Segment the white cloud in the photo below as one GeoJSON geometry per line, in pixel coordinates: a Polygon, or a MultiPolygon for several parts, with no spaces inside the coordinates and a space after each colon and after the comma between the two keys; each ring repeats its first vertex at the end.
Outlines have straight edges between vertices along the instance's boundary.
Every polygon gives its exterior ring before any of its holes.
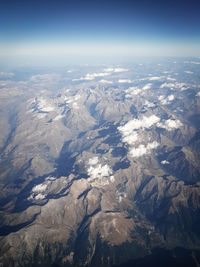
{"type": "Polygon", "coordinates": [[[47,184],[38,184],[40,185],[36,185],[36,186],[32,188],[32,192],[36,193],[40,193],[45,191],[47,188],[47,184]]]}
{"type": "Polygon", "coordinates": [[[46,198],[47,196],[48,191],[51,187],[52,183],[56,180],[56,177],[51,176],[47,176],[49,177],[46,177],[44,182],[33,187],[31,193],[31,194],[27,199],[30,201],[38,200],[42,200],[46,198]]]}
{"type": "Polygon", "coordinates": [[[28,198],[28,200],[42,200],[46,198],[46,194],[43,193],[45,192],[47,188],[49,183],[51,182],[47,181],[46,183],[36,185],[36,186],[32,188],[32,193],[28,198]]]}
{"type": "Polygon", "coordinates": [[[175,84],[171,83],[164,83],[160,86],[161,90],[163,88],[174,88],[175,86],[175,84]]]}
{"type": "Polygon", "coordinates": [[[150,108],[155,106],[155,104],[151,102],[150,102],[147,100],[145,100],[145,106],[149,107],[150,108]]]}
{"type": "Polygon", "coordinates": [[[120,79],[119,78],[118,83],[132,83],[133,81],[129,79],[120,79]]]}
{"type": "Polygon", "coordinates": [[[194,61],[184,61],[184,63],[187,63],[199,65],[200,63],[200,62],[194,61]]]}
{"type": "Polygon", "coordinates": [[[200,65],[200,62],[192,61],[191,63],[193,64],[200,65]]]}
{"type": "Polygon", "coordinates": [[[136,95],[140,94],[143,90],[147,90],[151,88],[152,86],[152,84],[150,83],[145,85],[141,88],[143,89],[141,89],[137,87],[129,87],[129,88],[125,90],[126,95],[124,96],[127,98],[132,98],[136,95]]]}
{"type": "Polygon", "coordinates": [[[145,85],[145,87],[144,85],[142,89],[145,90],[147,90],[151,88],[152,86],[152,84],[150,83],[148,84],[145,85]]]}
{"type": "Polygon", "coordinates": [[[143,128],[149,128],[155,124],[160,121],[160,118],[155,115],[152,115],[148,117],[144,117],[140,120],[138,119],[134,119],[130,121],[123,126],[118,127],[118,129],[120,132],[127,133],[127,135],[133,131],[133,130],[143,128]]]}
{"type": "Polygon", "coordinates": [[[160,76],[161,77],[154,76],[156,77],[151,77],[148,79],[152,81],[159,80],[160,80],[164,77],[160,76]]]}
{"type": "Polygon", "coordinates": [[[46,178],[45,181],[55,181],[56,179],[56,177],[50,176],[46,178]]]}
{"type": "Polygon", "coordinates": [[[86,79],[93,79],[97,77],[107,76],[110,74],[108,73],[102,72],[104,73],[96,73],[88,74],[90,73],[86,74],[85,78],[86,76],[86,79]]]}
{"type": "Polygon", "coordinates": [[[90,159],[89,160],[88,164],[91,165],[95,165],[99,162],[98,157],[94,157],[90,159]]]}
{"type": "Polygon", "coordinates": [[[0,72],[0,78],[12,78],[14,75],[14,73],[2,72],[0,72]]]}
{"type": "Polygon", "coordinates": [[[164,161],[161,161],[161,164],[165,165],[170,164],[170,162],[166,160],[162,160],[164,161]]]}
{"type": "Polygon", "coordinates": [[[110,181],[113,183],[115,180],[114,176],[110,176],[110,181]]]}
{"type": "Polygon", "coordinates": [[[110,75],[110,73],[108,72],[103,72],[101,73],[89,73],[84,76],[86,77],[82,77],[77,79],[73,79],[72,81],[87,80],[93,80],[97,77],[102,77],[110,75]]]}
{"type": "MultiPolygon", "coordinates": [[[[123,126],[118,127],[118,129],[122,135],[122,140],[125,144],[126,143],[131,146],[135,145],[140,139],[140,137],[136,130],[141,129],[149,128],[158,123],[161,120],[155,115],[154,115],[147,117],[143,117],[141,120],[137,119],[132,120],[127,123],[123,126]]],[[[132,154],[133,150],[135,152],[133,153],[139,154],[144,153],[141,151],[149,151],[150,147],[151,149],[151,144],[150,144],[146,147],[144,147],[144,145],[139,146],[138,150],[135,148],[131,148],[130,152],[132,156],[132,154]]]]}
{"type": "Polygon", "coordinates": [[[128,144],[131,145],[135,144],[136,141],[138,141],[139,137],[137,133],[138,132],[134,132],[134,131],[132,132],[127,134],[126,132],[122,132],[123,136],[122,140],[123,142],[128,144]]]}
{"type": "Polygon", "coordinates": [[[58,74],[54,74],[54,73],[52,74],[39,74],[31,76],[30,81],[33,82],[54,82],[59,80],[60,79],[60,75],[58,74]]]}
{"type": "Polygon", "coordinates": [[[165,121],[165,123],[166,129],[170,130],[175,128],[176,129],[182,126],[182,123],[178,120],[173,120],[169,119],[165,121]]]}
{"type": "Polygon", "coordinates": [[[117,72],[115,73],[120,72],[125,72],[129,71],[129,69],[123,68],[107,68],[103,70],[106,72],[117,72]]]}
{"type": "Polygon", "coordinates": [[[167,77],[167,80],[172,81],[176,81],[176,79],[171,77],[167,77]]]}
{"type": "Polygon", "coordinates": [[[140,145],[136,148],[131,148],[130,153],[131,156],[134,157],[140,157],[146,154],[149,154],[151,151],[152,150],[158,147],[159,145],[159,143],[155,141],[153,142],[146,145],[148,146],[146,146],[142,144],[140,145]]]}
{"type": "Polygon", "coordinates": [[[173,101],[175,97],[173,96],[175,95],[170,95],[167,97],[168,101],[173,101]]]}
{"type": "Polygon", "coordinates": [[[115,67],[114,72],[125,72],[129,71],[129,69],[123,68],[116,68],[115,67]]]}
{"type": "Polygon", "coordinates": [[[165,123],[158,123],[157,126],[161,128],[163,128],[169,131],[171,131],[171,130],[180,128],[182,125],[182,124],[179,120],[175,120],[169,119],[165,121],[163,122],[165,123]]]}
{"type": "Polygon", "coordinates": [[[127,98],[131,98],[136,95],[137,95],[142,92],[142,90],[136,87],[129,87],[129,88],[125,90],[126,96],[125,97],[127,98]]]}
{"type": "Polygon", "coordinates": [[[98,81],[105,84],[113,84],[113,82],[112,81],[101,79],[103,80],[98,81]]]}
{"type": "Polygon", "coordinates": [[[46,195],[44,194],[38,193],[40,194],[38,194],[34,197],[36,201],[37,200],[42,200],[46,198],[46,195]]]}
{"type": "Polygon", "coordinates": [[[186,90],[187,88],[186,84],[184,83],[174,82],[176,83],[164,83],[159,87],[162,88],[168,88],[172,89],[176,88],[182,90],[186,90]]]}
{"type": "Polygon", "coordinates": [[[33,187],[32,189],[32,193],[28,198],[28,200],[32,201],[33,200],[42,200],[46,198],[47,194],[45,194],[45,190],[46,192],[48,188],[52,183],[52,182],[56,180],[56,178],[52,176],[48,176],[42,184],[39,184],[33,187]]]}
{"type": "Polygon", "coordinates": [[[122,135],[122,141],[130,146],[130,148],[129,152],[132,157],[139,157],[144,155],[150,153],[151,150],[156,148],[159,144],[155,141],[151,142],[153,143],[148,143],[147,145],[141,144],[137,147],[135,147],[136,143],[138,143],[141,139],[139,134],[136,130],[149,128],[151,127],[158,124],[160,120],[160,118],[155,115],[152,115],[148,117],[144,117],[141,119],[135,119],[128,122],[123,126],[118,127],[118,129],[122,135]]]}
{"type": "Polygon", "coordinates": [[[159,99],[160,101],[164,99],[165,97],[166,96],[162,95],[158,97],[158,101],[159,99]]]}
{"type": "Polygon", "coordinates": [[[171,103],[171,100],[172,102],[175,98],[174,95],[170,95],[165,98],[166,97],[162,95],[157,98],[161,101],[161,104],[166,105],[171,103]]]}
{"type": "Polygon", "coordinates": [[[187,85],[184,83],[180,83],[176,82],[176,85],[175,83],[176,88],[183,90],[187,89],[187,85]]]}
{"type": "Polygon", "coordinates": [[[196,95],[196,96],[200,96],[200,90],[196,95]]]}
{"type": "Polygon", "coordinates": [[[107,68],[103,70],[106,72],[113,72],[114,70],[114,68],[107,68]]]}
{"type": "Polygon", "coordinates": [[[193,74],[195,72],[189,71],[183,71],[188,74],[193,74]]]}
{"type": "Polygon", "coordinates": [[[103,165],[99,163],[99,161],[98,157],[94,157],[90,159],[89,158],[88,164],[89,168],[88,166],[87,172],[89,176],[90,176],[88,180],[96,185],[104,186],[109,184],[109,181],[113,183],[115,180],[114,176],[112,174],[112,170],[107,164],[103,165]]]}
{"type": "Polygon", "coordinates": [[[90,166],[87,171],[89,176],[94,179],[104,177],[108,177],[112,174],[112,170],[110,168],[107,164],[102,166],[101,164],[96,164],[98,165],[90,166]]]}
{"type": "Polygon", "coordinates": [[[3,80],[5,81],[0,81],[0,87],[5,87],[12,86],[12,82],[11,81],[7,81],[3,80]]]}
{"type": "Polygon", "coordinates": [[[153,141],[153,142],[148,144],[147,146],[147,150],[151,150],[157,148],[159,145],[159,143],[155,141],[153,141]]]}

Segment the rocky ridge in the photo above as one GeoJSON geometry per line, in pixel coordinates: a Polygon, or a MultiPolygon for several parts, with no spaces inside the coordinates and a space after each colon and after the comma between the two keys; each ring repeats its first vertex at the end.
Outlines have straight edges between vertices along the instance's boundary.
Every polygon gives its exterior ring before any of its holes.
{"type": "Polygon", "coordinates": [[[122,83],[122,78],[129,78],[130,73],[128,69],[117,76],[115,72],[108,77],[121,79],[118,85],[86,80],[96,75],[84,76],[83,82],[75,81],[70,88],[63,87],[58,91],[49,90],[33,92],[33,88],[23,92],[23,98],[19,98],[11,87],[9,96],[4,95],[1,100],[2,110],[7,106],[4,116],[5,131],[1,139],[1,200],[0,241],[1,245],[0,266],[110,266],[151,255],[156,248],[172,249],[179,247],[190,250],[193,258],[197,259],[200,246],[199,220],[200,200],[199,162],[200,156],[198,133],[199,129],[197,123],[200,105],[198,94],[199,87],[178,80],[168,75],[155,76],[129,82],[122,83]]]}

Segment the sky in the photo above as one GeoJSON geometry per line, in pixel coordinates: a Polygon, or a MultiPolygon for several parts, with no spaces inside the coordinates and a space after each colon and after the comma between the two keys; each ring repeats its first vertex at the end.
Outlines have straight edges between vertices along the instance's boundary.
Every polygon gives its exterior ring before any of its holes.
{"type": "Polygon", "coordinates": [[[158,0],[92,0],[10,0],[1,0],[0,17],[0,58],[10,58],[18,56],[29,57],[54,56],[58,57],[69,56],[117,56],[200,56],[200,0],[158,0]]]}

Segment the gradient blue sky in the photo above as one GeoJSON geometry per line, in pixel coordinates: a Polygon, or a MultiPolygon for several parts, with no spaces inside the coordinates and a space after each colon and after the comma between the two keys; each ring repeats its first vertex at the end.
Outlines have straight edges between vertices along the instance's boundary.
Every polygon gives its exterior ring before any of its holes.
{"type": "Polygon", "coordinates": [[[44,54],[49,55],[51,54],[60,55],[86,54],[91,55],[97,54],[129,55],[150,56],[154,55],[173,56],[200,56],[200,0],[190,0],[186,1],[182,0],[134,0],[130,1],[126,0],[105,1],[63,0],[25,0],[1,0],[0,17],[0,55],[11,56],[21,55],[26,56],[31,55],[35,56],[44,54]]]}

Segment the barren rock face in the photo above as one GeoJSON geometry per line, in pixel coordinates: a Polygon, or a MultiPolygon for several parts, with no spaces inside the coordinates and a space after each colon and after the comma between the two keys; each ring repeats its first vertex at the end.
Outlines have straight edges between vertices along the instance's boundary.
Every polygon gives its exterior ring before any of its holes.
{"type": "MultiPolygon", "coordinates": [[[[42,76],[30,77],[24,81],[22,88],[20,81],[13,81],[13,88],[10,82],[4,81],[4,87],[0,93],[0,111],[2,115],[0,122],[2,133],[0,140],[1,149],[0,170],[0,266],[103,266],[142,266],[149,261],[152,267],[160,253],[167,262],[178,265],[180,252],[184,254],[185,260],[192,266],[199,266],[200,244],[199,218],[200,210],[200,184],[199,111],[200,103],[198,74],[186,79],[182,71],[184,62],[177,63],[176,69],[170,60],[156,67],[146,63],[137,72],[138,64],[134,63],[117,70],[110,68],[109,79],[112,83],[100,82],[99,78],[105,70],[97,66],[99,72],[89,73],[85,77],[94,77],[94,79],[78,79],[87,71],[87,67],[77,69],[73,77],[67,79],[60,74],[52,77],[44,87],[40,81],[42,76]],[[9,94],[5,93],[7,83],[9,94]]],[[[197,63],[191,71],[195,74],[199,73],[200,68],[197,63]]]]}

